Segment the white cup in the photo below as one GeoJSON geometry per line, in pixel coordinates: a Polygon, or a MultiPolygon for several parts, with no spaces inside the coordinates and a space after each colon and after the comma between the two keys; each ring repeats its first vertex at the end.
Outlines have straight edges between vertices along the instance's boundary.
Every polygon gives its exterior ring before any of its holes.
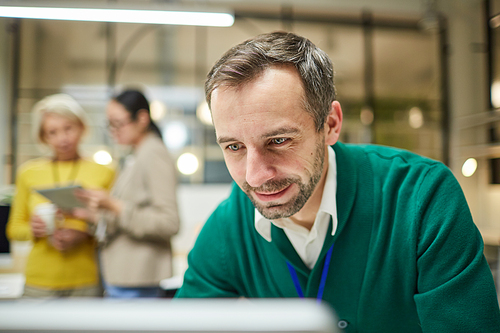
{"type": "Polygon", "coordinates": [[[56,205],[55,205],[51,203],[43,203],[43,204],[36,205],[34,214],[39,216],[44,222],[46,226],[46,231],[48,235],[49,235],[53,234],[55,227],[55,221],[57,209],[56,205]]]}

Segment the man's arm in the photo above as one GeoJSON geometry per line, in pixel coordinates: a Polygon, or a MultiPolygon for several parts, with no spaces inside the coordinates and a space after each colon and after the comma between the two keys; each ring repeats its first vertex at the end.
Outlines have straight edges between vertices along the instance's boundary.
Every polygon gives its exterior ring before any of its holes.
{"type": "Polygon", "coordinates": [[[483,254],[483,244],[481,236],[473,222],[468,206],[459,184],[449,170],[442,166],[435,166],[429,170],[419,188],[418,197],[420,228],[417,256],[417,267],[418,271],[417,292],[414,297],[422,327],[424,332],[500,332],[500,312],[491,272],[483,254]]]}
{"type": "MultiPolygon", "coordinates": [[[[234,279],[228,264],[230,261],[229,254],[231,250],[228,246],[220,220],[216,210],[206,223],[197,238],[195,245],[188,255],[188,268],[184,276],[184,281],[182,286],[175,296],[177,298],[197,298],[238,297],[240,296],[231,283],[234,279]]],[[[226,221],[226,223],[238,223],[235,221],[226,221]]]]}

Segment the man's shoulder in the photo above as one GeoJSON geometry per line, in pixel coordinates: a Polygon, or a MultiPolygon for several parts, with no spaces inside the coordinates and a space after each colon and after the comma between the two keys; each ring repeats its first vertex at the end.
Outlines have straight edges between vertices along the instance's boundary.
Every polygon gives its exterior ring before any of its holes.
{"type": "Polygon", "coordinates": [[[434,167],[441,168],[448,168],[441,162],[404,149],[394,147],[372,144],[341,144],[346,153],[354,157],[365,156],[373,166],[384,166],[393,165],[405,167],[420,168],[434,167]]]}
{"type": "Polygon", "coordinates": [[[445,180],[456,182],[456,178],[448,167],[441,162],[403,149],[385,146],[369,144],[342,144],[337,149],[339,158],[337,160],[339,170],[343,171],[344,177],[347,175],[356,175],[365,177],[365,182],[370,181],[377,183],[399,183],[419,188],[415,185],[426,183],[431,184],[445,180]]]}

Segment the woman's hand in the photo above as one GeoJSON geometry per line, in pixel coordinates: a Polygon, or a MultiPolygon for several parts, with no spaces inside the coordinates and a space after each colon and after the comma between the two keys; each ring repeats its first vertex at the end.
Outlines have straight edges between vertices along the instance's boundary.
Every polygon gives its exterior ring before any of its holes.
{"type": "Polygon", "coordinates": [[[118,200],[110,196],[108,192],[103,190],[76,189],[75,194],[78,199],[86,204],[88,210],[94,214],[97,213],[97,209],[103,209],[111,211],[118,215],[120,214],[121,210],[121,202],[118,200]]]}
{"type": "Polygon", "coordinates": [[[59,251],[64,252],[70,250],[74,248],[90,237],[86,232],[84,232],[72,229],[65,228],[55,229],[53,236],[51,238],[52,245],[59,251]]]}
{"type": "Polygon", "coordinates": [[[77,219],[82,220],[83,220],[89,223],[96,224],[98,223],[98,216],[97,212],[91,210],[86,208],[75,208],[70,212],[70,216],[77,219]]]}
{"type": "Polygon", "coordinates": [[[45,222],[37,215],[33,215],[31,219],[31,227],[33,234],[35,238],[39,238],[46,237],[47,235],[47,228],[45,222]]]}

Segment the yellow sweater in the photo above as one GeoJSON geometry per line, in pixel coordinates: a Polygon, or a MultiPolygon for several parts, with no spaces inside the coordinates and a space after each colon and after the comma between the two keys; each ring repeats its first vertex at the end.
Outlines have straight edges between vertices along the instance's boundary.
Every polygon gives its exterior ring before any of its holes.
{"type": "MultiPolygon", "coordinates": [[[[31,215],[37,205],[48,201],[46,198],[34,191],[34,189],[68,185],[72,183],[91,189],[110,189],[114,178],[114,170],[85,159],[81,159],[77,161],[61,161],[55,162],[47,158],[39,158],[27,162],[20,167],[16,181],[16,192],[10,212],[9,220],[7,226],[7,235],[10,240],[24,241],[33,240],[33,247],[28,258],[25,271],[26,285],[42,288],[53,289],[69,289],[81,287],[93,286],[98,284],[98,270],[96,256],[96,243],[91,239],[85,241],[69,251],[60,252],[53,247],[47,238],[34,238],[30,226],[31,215]]],[[[66,218],[63,227],[83,231],[87,231],[87,222],[79,220],[66,218]]]]}

